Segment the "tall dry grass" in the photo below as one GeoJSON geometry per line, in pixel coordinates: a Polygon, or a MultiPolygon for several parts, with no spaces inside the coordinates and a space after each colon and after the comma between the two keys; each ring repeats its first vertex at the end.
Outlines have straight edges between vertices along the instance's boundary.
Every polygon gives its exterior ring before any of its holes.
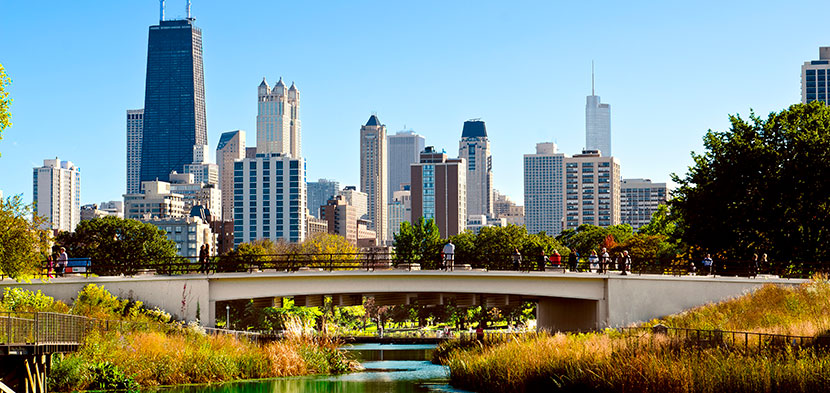
{"type": "Polygon", "coordinates": [[[300,335],[284,340],[261,345],[223,335],[206,335],[193,329],[184,329],[176,332],[166,331],[92,332],[78,352],[68,355],[56,364],[57,374],[62,377],[52,382],[52,389],[59,391],[83,390],[92,385],[96,378],[94,365],[109,363],[117,367],[121,374],[133,379],[138,385],[144,387],[164,385],[195,384],[229,381],[233,380],[346,372],[353,366],[332,340],[316,339],[300,335]]]}
{"type": "MultiPolygon", "coordinates": [[[[454,347],[450,343],[439,349],[441,361],[450,367],[452,384],[457,387],[484,392],[516,391],[635,392],[799,392],[826,391],[830,378],[830,352],[825,348],[794,349],[786,346],[776,351],[732,350],[728,348],[681,345],[662,336],[643,335],[633,340],[611,332],[565,335],[567,334],[518,336],[507,342],[488,346],[454,347]]],[[[830,326],[830,285],[825,277],[818,277],[809,283],[794,288],[769,285],[742,297],[700,307],[650,323],[661,322],[673,327],[700,329],[718,329],[794,335],[823,335],[830,326]]]]}
{"type": "Polygon", "coordinates": [[[603,334],[566,335],[557,334],[519,337],[510,342],[478,350],[453,352],[444,361],[451,369],[451,383],[456,387],[482,392],[534,392],[538,391],[619,392],[807,392],[824,391],[830,380],[830,355],[809,349],[798,352],[787,350],[779,352],[766,352],[761,356],[730,351],[722,348],[697,348],[655,344],[646,347],[631,345],[622,339],[603,334]]]}
{"type": "Polygon", "coordinates": [[[682,313],[662,318],[660,322],[672,327],[700,329],[712,329],[809,336],[819,334],[830,329],[830,284],[825,277],[818,277],[798,287],[786,287],[769,284],[755,291],[731,300],[701,306],[682,313]]]}

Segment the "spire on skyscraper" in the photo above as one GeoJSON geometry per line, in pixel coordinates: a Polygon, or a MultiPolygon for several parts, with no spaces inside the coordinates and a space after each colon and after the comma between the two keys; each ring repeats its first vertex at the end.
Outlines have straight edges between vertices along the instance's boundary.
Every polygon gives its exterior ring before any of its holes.
{"type": "Polygon", "coordinates": [[[373,114],[370,117],[366,124],[366,126],[380,126],[381,124],[377,116],[373,114]]]}

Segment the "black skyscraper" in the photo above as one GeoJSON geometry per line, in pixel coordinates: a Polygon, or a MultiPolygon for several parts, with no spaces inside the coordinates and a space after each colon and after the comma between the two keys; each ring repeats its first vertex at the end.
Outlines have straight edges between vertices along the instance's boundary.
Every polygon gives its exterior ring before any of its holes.
{"type": "Polygon", "coordinates": [[[193,163],[193,145],[206,145],[207,140],[201,30],[195,26],[195,19],[189,18],[183,20],[160,21],[159,25],[149,27],[149,33],[143,131],[140,171],[140,181],[160,180],[167,181],[171,171],[183,172],[183,165],[193,163]]]}

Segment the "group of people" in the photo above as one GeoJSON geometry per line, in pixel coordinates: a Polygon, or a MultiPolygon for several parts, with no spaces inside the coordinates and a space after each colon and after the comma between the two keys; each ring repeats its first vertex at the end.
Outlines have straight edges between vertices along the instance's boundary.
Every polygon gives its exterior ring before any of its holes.
{"type": "Polygon", "coordinates": [[[68,256],[64,247],[60,247],[54,252],[48,255],[46,260],[47,270],[47,278],[53,278],[56,276],[63,277],[68,263],[68,256]]]}
{"type": "Polygon", "coordinates": [[[620,252],[615,256],[611,255],[606,248],[602,248],[600,255],[593,249],[587,258],[586,264],[581,270],[579,265],[580,257],[578,250],[572,250],[568,257],[568,270],[575,271],[585,270],[589,272],[595,271],[598,273],[605,273],[615,268],[619,270],[621,275],[627,275],[632,263],[632,258],[627,250],[620,252]]]}
{"type": "MultiPolygon", "coordinates": [[[[594,270],[600,273],[606,272],[614,267],[621,271],[621,275],[627,275],[631,265],[631,257],[627,250],[620,252],[617,257],[612,257],[609,253],[606,248],[602,248],[602,254],[598,255],[596,251],[592,250],[590,255],[587,259],[587,271],[590,272],[594,270]]],[[[550,257],[542,250],[539,258],[536,262],[536,270],[544,271],[546,266],[561,267],[562,261],[562,255],[555,249],[550,257]]],[[[442,250],[442,261],[444,270],[452,270],[454,266],[455,245],[451,242],[447,242],[442,250]]],[[[512,266],[513,270],[519,270],[524,267],[531,271],[532,266],[523,266],[523,258],[518,248],[514,248],[512,256],[512,266]]],[[[579,253],[574,249],[569,254],[566,267],[571,271],[579,271],[579,253]]]]}

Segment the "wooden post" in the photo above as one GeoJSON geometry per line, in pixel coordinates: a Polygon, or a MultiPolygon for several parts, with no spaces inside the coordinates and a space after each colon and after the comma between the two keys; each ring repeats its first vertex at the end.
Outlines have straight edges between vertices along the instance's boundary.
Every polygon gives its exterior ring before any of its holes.
{"type": "Polygon", "coordinates": [[[26,380],[26,392],[28,393],[29,391],[29,386],[33,387],[32,388],[32,393],[36,393],[36,386],[34,382],[34,378],[32,377],[31,368],[30,368],[28,359],[24,359],[25,366],[27,373],[28,378],[26,380]]]}
{"type": "Polygon", "coordinates": [[[35,392],[37,392],[39,387],[39,389],[40,393],[44,393],[43,386],[43,379],[41,375],[39,366],[33,357],[33,363],[32,361],[35,371],[35,378],[34,382],[36,387],[35,392]]]}

